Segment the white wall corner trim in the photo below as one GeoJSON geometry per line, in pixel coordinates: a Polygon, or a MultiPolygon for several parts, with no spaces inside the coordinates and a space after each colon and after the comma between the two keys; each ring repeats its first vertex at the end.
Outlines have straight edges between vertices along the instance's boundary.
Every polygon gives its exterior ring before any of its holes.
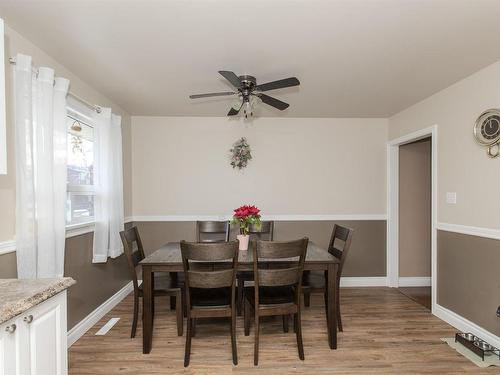
{"type": "Polygon", "coordinates": [[[500,229],[485,228],[446,223],[441,222],[437,224],[437,229],[439,230],[456,233],[469,235],[498,240],[500,240],[500,229]]]}
{"type": "Polygon", "coordinates": [[[500,347],[500,337],[497,336],[474,323],[461,316],[450,310],[438,304],[433,307],[433,314],[457,329],[463,332],[470,332],[491,344],[496,347],[500,347]]]}
{"type": "MultiPolygon", "coordinates": [[[[388,218],[386,214],[332,214],[324,215],[293,214],[289,215],[263,215],[262,220],[287,221],[358,221],[384,221],[388,218]]],[[[230,215],[139,215],[135,216],[129,217],[127,219],[134,222],[172,222],[195,221],[219,221],[230,220],[232,216],[230,215]]]]}
{"type": "Polygon", "coordinates": [[[8,253],[15,252],[16,250],[16,245],[15,240],[12,240],[8,241],[0,242],[0,255],[6,254],[8,253]]]}
{"type": "Polygon", "coordinates": [[[383,287],[387,286],[387,277],[341,277],[340,286],[343,287],[383,287]]]}
{"type": "Polygon", "coordinates": [[[399,287],[428,287],[432,285],[432,282],[431,277],[399,277],[399,287]]]}
{"type": "Polygon", "coordinates": [[[72,345],[80,338],[101,319],[110,311],[124,299],[127,295],[133,291],[133,287],[132,280],[121,289],[102,304],[93,311],[81,321],[78,323],[69,331],[67,336],[68,340],[68,348],[72,345]]]}

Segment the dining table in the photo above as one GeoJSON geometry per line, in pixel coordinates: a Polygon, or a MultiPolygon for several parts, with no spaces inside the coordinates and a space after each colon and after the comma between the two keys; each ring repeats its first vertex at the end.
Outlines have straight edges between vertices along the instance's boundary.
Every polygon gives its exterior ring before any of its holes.
{"type": "MultiPolygon", "coordinates": [[[[143,329],[143,353],[146,354],[150,353],[152,348],[153,328],[153,292],[152,292],[154,276],[154,272],[172,272],[183,273],[183,266],[181,252],[179,242],[169,242],[147,256],[139,263],[142,267],[143,307],[142,327],[143,329]]],[[[309,240],[304,267],[304,271],[322,270],[327,272],[327,280],[326,291],[328,296],[327,317],[328,344],[331,349],[337,349],[337,326],[336,297],[338,293],[337,274],[340,263],[338,259],[331,254],[324,248],[309,240]]],[[[253,271],[253,244],[251,243],[248,250],[240,250],[238,256],[238,260],[237,271],[253,271]]],[[[271,265],[280,265],[288,263],[286,259],[266,259],[265,262],[271,265]]],[[[224,262],[218,262],[213,266],[216,267],[224,262]]],[[[288,261],[294,262],[293,258],[288,261]]]]}

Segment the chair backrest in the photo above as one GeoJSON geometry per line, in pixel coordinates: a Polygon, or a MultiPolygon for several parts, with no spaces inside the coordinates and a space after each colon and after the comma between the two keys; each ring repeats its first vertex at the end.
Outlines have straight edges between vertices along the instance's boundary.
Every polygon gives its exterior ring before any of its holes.
{"type": "Polygon", "coordinates": [[[258,295],[260,287],[295,286],[296,300],[298,304],[301,292],[302,277],[308,242],[308,238],[291,241],[260,241],[254,242],[253,265],[254,269],[255,291],[255,304],[258,305],[258,295]],[[262,267],[262,263],[266,263],[266,268],[262,267]],[[265,260],[274,259],[273,263],[265,260]],[[282,263],[276,260],[282,260],[282,263]]]}
{"type": "Polygon", "coordinates": [[[237,241],[214,243],[196,243],[181,241],[180,245],[184,270],[187,302],[190,302],[190,288],[210,289],[221,288],[232,288],[232,302],[234,305],[234,292],[237,266],[238,262],[238,253],[239,245],[237,241]],[[225,260],[231,260],[231,263],[222,269],[214,269],[213,264],[225,260]]]}
{"type": "Polygon", "coordinates": [[[229,242],[230,225],[229,221],[196,221],[197,242],[203,242],[207,243],[212,242],[229,242]]]}
{"type": "Polygon", "coordinates": [[[261,225],[259,229],[256,224],[251,224],[249,228],[250,239],[264,240],[273,241],[274,235],[274,221],[263,221],[262,220],[261,225]]]}
{"type": "Polygon", "coordinates": [[[340,263],[338,273],[339,277],[340,277],[342,270],[350,248],[353,234],[354,230],[352,229],[335,224],[332,233],[329,246],[328,251],[338,259],[340,260],[340,263]]]}
{"type": "Polygon", "coordinates": [[[138,281],[137,277],[136,268],[139,262],[145,258],[142,242],[137,228],[135,226],[131,228],[120,232],[120,235],[123,245],[129,267],[129,271],[131,275],[134,287],[134,289],[138,289],[138,281]],[[136,247],[133,245],[136,244],[136,247]]]}

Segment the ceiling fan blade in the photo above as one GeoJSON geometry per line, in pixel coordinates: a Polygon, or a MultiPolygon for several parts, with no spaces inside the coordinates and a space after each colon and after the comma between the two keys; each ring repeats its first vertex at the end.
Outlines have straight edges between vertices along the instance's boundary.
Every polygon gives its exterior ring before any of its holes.
{"type": "Polygon", "coordinates": [[[234,72],[230,71],[219,71],[220,74],[225,78],[236,88],[240,88],[241,86],[241,82],[237,75],[234,72]]]}
{"type": "Polygon", "coordinates": [[[190,95],[189,97],[190,99],[194,99],[210,97],[225,96],[233,95],[236,93],[234,92],[220,92],[216,93],[212,93],[200,94],[190,95]]]}
{"type": "Polygon", "coordinates": [[[243,106],[244,102],[242,100],[241,106],[237,110],[232,107],[231,108],[228,113],[227,116],[234,116],[238,114],[243,106]]]}
{"type": "Polygon", "coordinates": [[[295,77],[292,77],[284,79],[270,82],[255,86],[255,90],[261,91],[265,91],[283,88],[295,86],[301,85],[300,84],[299,80],[295,77]]]}
{"type": "Polygon", "coordinates": [[[289,107],[289,104],[272,97],[269,96],[265,94],[259,94],[257,95],[264,103],[274,107],[280,110],[284,110],[289,107]]]}

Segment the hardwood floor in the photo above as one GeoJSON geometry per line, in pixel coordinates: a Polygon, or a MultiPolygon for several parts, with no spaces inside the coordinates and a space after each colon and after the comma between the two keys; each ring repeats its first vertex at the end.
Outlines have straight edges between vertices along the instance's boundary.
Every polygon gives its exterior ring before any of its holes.
{"type": "Polygon", "coordinates": [[[238,318],[237,334],[239,366],[232,366],[231,354],[230,325],[226,322],[199,322],[192,344],[191,365],[185,369],[183,363],[185,337],[178,337],[176,331],[175,311],[168,310],[167,298],[157,304],[152,354],[142,355],[142,331],[139,324],[136,339],[130,339],[133,299],[129,296],[69,349],[69,374],[75,375],[126,374],[142,375],[153,374],[287,374],[291,373],[314,374],[497,374],[499,369],[479,369],[441,341],[440,337],[452,337],[455,329],[430,314],[427,309],[392,288],[343,288],[341,294],[344,332],[339,334],[339,349],[335,351],[328,350],[324,309],[321,296],[311,296],[311,307],[303,310],[303,336],[306,361],[299,361],[293,328],[287,334],[283,333],[281,319],[273,318],[264,320],[261,325],[259,366],[253,366],[253,324],[249,337],[243,335],[243,319],[238,318]],[[94,336],[95,332],[112,317],[122,318],[106,336],[94,336]]]}
{"type": "Polygon", "coordinates": [[[431,310],[431,287],[401,287],[397,289],[409,298],[425,307],[429,310],[431,310]]]}

